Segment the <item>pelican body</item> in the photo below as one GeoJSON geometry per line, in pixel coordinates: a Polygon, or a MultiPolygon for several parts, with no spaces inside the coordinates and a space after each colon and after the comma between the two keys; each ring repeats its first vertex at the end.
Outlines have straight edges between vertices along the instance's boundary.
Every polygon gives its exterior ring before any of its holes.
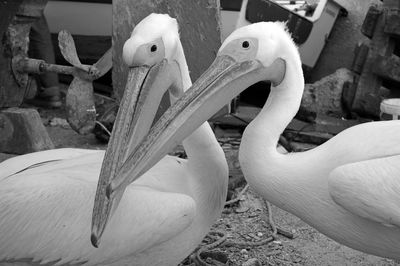
{"type": "Polygon", "coordinates": [[[277,143],[280,135],[298,111],[304,87],[304,80],[298,51],[283,23],[260,22],[237,29],[223,43],[214,62],[183,96],[167,111],[168,116],[163,123],[153,128],[163,128],[162,134],[151,131],[144,141],[143,147],[139,146],[138,151],[146,147],[146,152],[133,157],[137,160],[144,159],[161,150],[166,150],[170,144],[162,140],[168,138],[176,141],[188,134],[239,93],[254,83],[265,80],[271,81],[271,92],[262,110],[244,131],[239,152],[239,161],[246,179],[256,192],[275,205],[299,217],[322,233],[342,244],[364,252],[387,258],[400,259],[400,121],[371,122],[352,127],[342,132],[324,144],[305,152],[282,154],[277,151],[277,143]]]}
{"type": "Polygon", "coordinates": [[[59,149],[34,153],[12,158],[0,164],[0,265],[177,265],[197,247],[221,212],[226,198],[228,175],[228,169],[224,154],[207,123],[203,124],[182,142],[188,155],[187,160],[170,156],[151,158],[152,166],[121,190],[117,190],[115,198],[106,196],[106,185],[119,175],[120,168],[141,140],[147,135],[163,94],[168,90],[174,102],[191,84],[189,73],[179,38],[177,22],[167,15],[151,14],[138,24],[124,47],[124,58],[130,68],[127,84],[107,151],[76,149],[59,149]]]}

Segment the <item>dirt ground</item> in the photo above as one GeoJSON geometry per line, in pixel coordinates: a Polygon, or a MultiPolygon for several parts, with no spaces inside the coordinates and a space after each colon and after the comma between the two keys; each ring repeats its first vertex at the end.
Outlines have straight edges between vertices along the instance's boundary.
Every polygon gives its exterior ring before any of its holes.
{"type": "MultiPolygon", "coordinates": [[[[274,221],[277,226],[293,234],[294,238],[290,239],[278,234],[278,238],[270,243],[253,247],[244,245],[221,246],[211,249],[212,253],[220,253],[229,260],[228,264],[214,264],[217,265],[400,265],[391,260],[379,258],[356,251],[334,242],[318,232],[294,216],[273,206],[272,211],[274,221]]],[[[271,235],[272,231],[268,221],[268,215],[265,202],[254,194],[250,189],[243,194],[240,201],[225,208],[221,218],[217,221],[212,230],[223,231],[229,241],[234,243],[260,241],[271,235]]],[[[92,134],[85,136],[79,135],[66,126],[62,111],[39,110],[43,120],[56,148],[71,147],[94,149],[105,149],[106,145],[98,142],[92,134]]],[[[238,141],[233,145],[224,148],[228,153],[233,178],[241,173],[237,169],[237,160],[232,155],[237,147],[238,141]]],[[[234,198],[244,186],[243,182],[231,191],[234,198]]],[[[0,154],[0,162],[13,155],[0,154]]]]}

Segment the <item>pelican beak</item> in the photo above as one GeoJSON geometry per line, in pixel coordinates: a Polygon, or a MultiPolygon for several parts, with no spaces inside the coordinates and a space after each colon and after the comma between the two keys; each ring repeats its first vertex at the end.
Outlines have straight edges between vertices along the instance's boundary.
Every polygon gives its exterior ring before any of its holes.
{"type": "Polygon", "coordinates": [[[197,128],[219,110],[223,106],[228,103],[243,90],[255,83],[262,80],[269,80],[275,85],[280,84],[284,78],[285,70],[285,61],[281,59],[277,59],[268,67],[263,66],[258,60],[251,60],[239,62],[233,57],[226,54],[217,56],[213,63],[183,96],[171,106],[151,129],[149,133],[136,149],[134,153],[130,154],[128,158],[120,170],[118,177],[113,180],[107,190],[111,194],[130,183],[149,169],[171,150],[175,146],[180,143],[197,128]]]}
{"type": "Polygon", "coordinates": [[[94,247],[98,247],[101,237],[112,214],[115,210],[123,194],[125,187],[119,190],[110,197],[106,195],[106,189],[109,185],[116,177],[120,168],[128,157],[148,132],[152,124],[162,98],[167,89],[171,88],[182,87],[181,83],[179,66],[175,61],[169,62],[164,58],[161,62],[152,66],[142,66],[130,68],[124,93],[120,105],[108,146],[102,165],[95,198],[92,219],[92,230],[91,241],[94,247]]]}

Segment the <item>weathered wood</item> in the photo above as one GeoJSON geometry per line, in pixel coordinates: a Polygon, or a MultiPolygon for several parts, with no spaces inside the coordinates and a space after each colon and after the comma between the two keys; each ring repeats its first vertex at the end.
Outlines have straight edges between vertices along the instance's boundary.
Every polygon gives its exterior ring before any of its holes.
{"type": "Polygon", "coordinates": [[[398,0],[383,0],[384,7],[390,9],[400,9],[400,1],[398,0]]]}
{"type": "Polygon", "coordinates": [[[333,137],[333,134],[317,132],[308,132],[300,131],[302,132],[288,130],[284,130],[283,136],[287,138],[290,141],[294,141],[298,142],[315,144],[319,145],[322,144],[328,140],[333,137]]]}
{"type": "Polygon", "coordinates": [[[145,17],[151,13],[166,13],[177,19],[180,27],[180,35],[188,64],[192,80],[197,79],[200,75],[213,61],[221,43],[220,32],[219,1],[215,0],[191,0],[193,1],[181,0],[172,1],[164,0],[113,0],[113,81],[114,92],[117,98],[122,97],[127,75],[127,68],[122,59],[122,48],[124,43],[129,37],[134,26],[145,17]]]}
{"type": "Polygon", "coordinates": [[[291,147],[293,152],[302,152],[313,149],[314,148],[318,146],[318,145],[313,144],[309,143],[305,143],[292,141],[291,143],[290,141],[290,145],[291,147]]]}
{"type": "Polygon", "coordinates": [[[347,119],[341,119],[328,116],[325,116],[321,115],[316,118],[314,126],[314,130],[318,132],[323,132],[335,135],[341,132],[346,129],[359,124],[362,123],[358,120],[352,119],[345,120],[347,119]]]}
{"type": "Polygon", "coordinates": [[[371,5],[362,24],[361,31],[366,37],[371,38],[372,38],[378,19],[382,12],[382,9],[379,7],[375,5],[371,5]]]}
{"type": "Polygon", "coordinates": [[[0,114],[0,152],[18,154],[24,154],[26,153],[44,150],[53,149],[54,146],[45,128],[37,111],[34,109],[9,108],[1,111],[0,114]]]}
{"type": "Polygon", "coordinates": [[[388,11],[388,14],[385,25],[384,30],[385,33],[397,36],[400,36],[400,15],[398,10],[394,10],[396,11],[388,11]]]}
{"type": "Polygon", "coordinates": [[[374,73],[380,77],[386,79],[392,80],[393,81],[400,82],[400,57],[397,56],[392,54],[391,56],[379,56],[376,58],[376,62],[373,67],[373,73],[374,73]]]}
{"type": "Polygon", "coordinates": [[[348,128],[356,125],[362,123],[358,120],[351,119],[347,120],[341,119],[328,116],[321,115],[315,118],[314,123],[309,123],[296,119],[292,120],[287,127],[287,130],[294,132],[313,132],[328,133],[332,135],[335,135],[348,128]]]}
{"type": "Polygon", "coordinates": [[[377,57],[390,55],[394,52],[395,42],[389,35],[384,32],[384,27],[388,9],[384,9],[377,21],[371,41],[367,58],[365,62],[363,70],[358,83],[352,106],[352,111],[362,115],[379,117],[380,110],[379,109],[380,103],[386,95],[383,95],[381,90],[382,84],[381,78],[374,73],[375,66],[377,57]]]}
{"type": "Polygon", "coordinates": [[[367,43],[363,42],[363,43],[357,45],[355,49],[355,55],[351,66],[351,70],[356,73],[359,74],[361,74],[366,60],[368,55],[369,47],[367,43]]]}

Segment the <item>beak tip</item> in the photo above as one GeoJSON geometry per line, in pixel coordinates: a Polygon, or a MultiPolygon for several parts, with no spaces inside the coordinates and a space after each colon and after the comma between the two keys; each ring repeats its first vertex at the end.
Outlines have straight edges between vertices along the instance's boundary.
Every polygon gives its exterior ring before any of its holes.
{"type": "Polygon", "coordinates": [[[91,235],[91,239],[90,237],[92,245],[96,248],[98,248],[100,242],[96,235],[93,233],[91,235]]]}

